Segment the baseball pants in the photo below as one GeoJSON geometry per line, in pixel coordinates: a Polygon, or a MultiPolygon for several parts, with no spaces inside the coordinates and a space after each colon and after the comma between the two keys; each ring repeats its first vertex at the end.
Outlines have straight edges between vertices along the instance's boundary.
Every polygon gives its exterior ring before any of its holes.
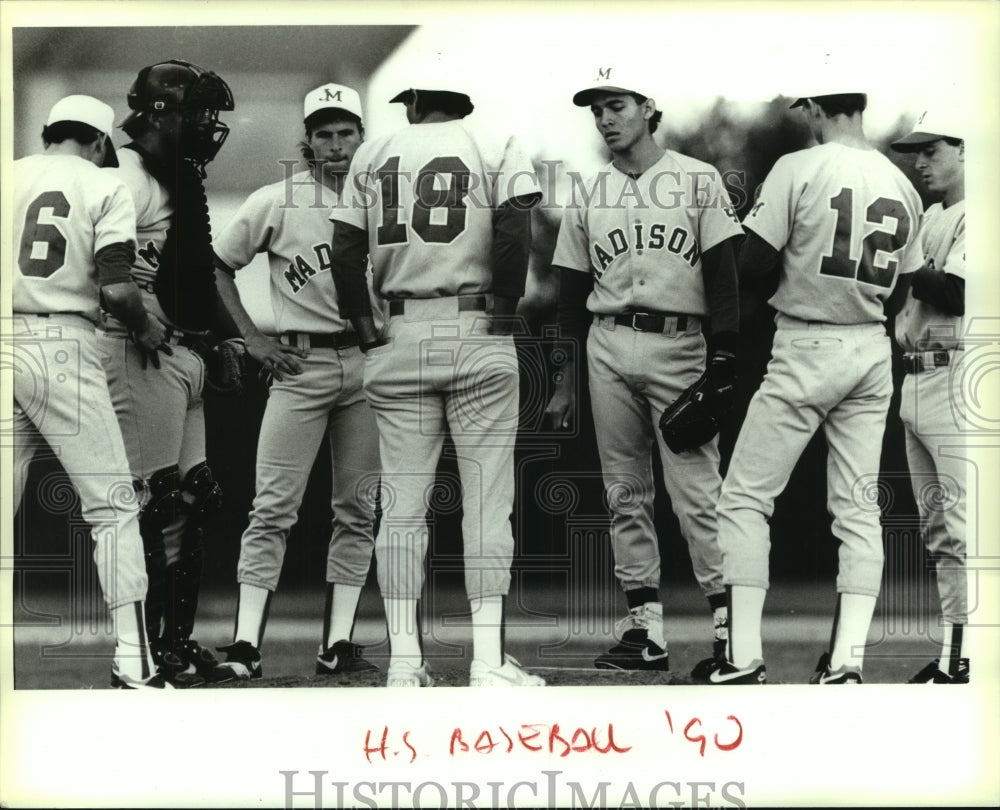
{"type": "MultiPolygon", "coordinates": [[[[966,520],[968,459],[965,454],[963,429],[967,429],[961,392],[953,395],[950,385],[955,367],[951,366],[906,375],[902,386],[901,417],[904,425],[907,457],[914,494],[921,518],[926,546],[935,570],[943,620],[955,624],[967,624],[966,520]]],[[[953,363],[961,352],[952,350],[953,363]]]]}
{"type": "Polygon", "coordinates": [[[256,493],[248,527],[242,536],[237,581],[274,591],[277,586],[290,530],[296,520],[312,467],[324,437],[328,433],[333,473],[332,509],[333,523],[326,565],[326,582],[351,585],[364,585],[370,566],[374,542],[372,536],[379,469],[378,435],[375,420],[362,389],[363,355],[357,347],[347,349],[313,348],[309,356],[300,360],[303,372],[272,383],[258,441],[256,472],[256,493]]]}
{"type": "Polygon", "coordinates": [[[718,506],[719,540],[723,553],[726,585],[769,587],[769,523],[777,496],[785,489],[798,458],[817,429],[822,425],[828,444],[827,477],[829,511],[833,517],[832,532],[840,540],[837,592],[875,596],[879,595],[884,557],[879,505],[866,502],[862,490],[877,480],[887,411],[892,391],[890,343],[883,324],[837,325],[806,322],[778,314],[771,360],[760,388],[753,397],[735,447],[718,506]]]}
{"type": "MultiPolygon", "coordinates": [[[[146,598],[147,581],[135,494],[125,450],[99,358],[93,323],[80,316],[65,314],[46,316],[14,315],[14,332],[10,341],[14,371],[14,504],[19,507],[30,461],[44,440],[58,457],[79,496],[82,516],[90,527],[95,544],[94,559],[106,603],[111,610],[146,598]]],[[[53,508],[66,509],[65,493],[55,489],[48,493],[53,508]]]]}
{"type": "Polygon", "coordinates": [[[595,429],[605,489],[612,517],[612,537],[616,576],[624,590],[660,586],[660,553],[654,525],[654,489],[652,450],[654,439],[659,447],[665,486],[688,546],[695,576],[706,597],[723,592],[721,552],[718,545],[715,508],[721,486],[717,440],[712,440],[696,450],[676,455],[664,443],[657,424],[662,411],[704,372],[707,347],[696,318],[691,318],[686,332],[671,334],[639,332],[627,326],[616,325],[612,318],[600,318],[591,326],[587,344],[589,380],[595,429]]]}
{"type": "Polygon", "coordinates": [[[406,301],[407,313],[390,318],[388,329],[389,344],[369,351],[365,358],[364,388],[376,416],[381,441],[383,518],[375,544],[379,585],[385,598],[420,599],[428,540],[426,514],[435,497],[436,470],[445,436],[449,431],[455,446],[460,477],[466,590],[469,599],[508,594],[514,543],[510,522],[514,495],[514,450],[519,414],[519,372],[513,337],[487,335],[488,318],[481,312],[458,312],[458,298],[406,301]]]}
{"type": "MultiPolygon", "coordinates": [[[[160,369],[153,367],[151,363],[144,370],[140,353],[133,342],[122,333],[98,331],[98,338],[111,395],[133,477],[147,485],[152,473],[177,465],[182,482],[189,470],[206,460],[204,407],[202,398],[205,370],[201,357],[191,349],[178,345],[172,345],[173,355],[159,354],[160,369]]],[[[182,537],[188,516],[184,511],[163,530],[167,566],[176,563],[180,559],[182,537]]]]}

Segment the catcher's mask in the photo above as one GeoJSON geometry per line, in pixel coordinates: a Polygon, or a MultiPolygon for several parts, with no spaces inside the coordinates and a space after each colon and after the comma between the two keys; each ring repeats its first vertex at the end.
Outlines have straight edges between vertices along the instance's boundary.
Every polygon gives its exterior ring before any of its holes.
{"type": "Polygon", "coordinates": [[[183,60],[170,60],[142,68],[127,94],[127,103],[132,112],[120,126],[124,128],[148,114],[175,110],[181,113],[184,124],[181,139],[181,151],[184,158],[195,165],[203,173],[204,165],[213,160],[229,134],[229,127],[219,120],[219,111],[232,111],[235,107],[230,87],[215,73],[183,60]]]}

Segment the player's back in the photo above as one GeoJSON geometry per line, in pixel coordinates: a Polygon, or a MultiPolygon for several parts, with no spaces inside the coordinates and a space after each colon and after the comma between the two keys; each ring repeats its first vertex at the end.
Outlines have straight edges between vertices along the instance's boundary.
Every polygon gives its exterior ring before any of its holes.
{"type": "Polygon", "coordinates": [[[780,283],[770,303],[781,313],[804,320],[847,324],[885,321],[883,305],[901,272],[912,272],[919,264],[915,241],[922,207],[917,193],[905,176],[879,151],[829,143],[784,156],[777,163],[763,186],[760,200],[743,224],[782,250],[780,283]]]}
{"type": "Polygon", "coordinates": [[[13,243],[18,250],[13,285],[13,311],[30,313],[75,312],[95,321],[99,318],[98,286],[94,261],[94,254],[111,243],[135,243],[135,220],[134,209],[128,189],[110,173],[77,156],[61,154],[40,154],[19,159],[14,164],[14,218],[13,243]]]}
{"type": "Polygon", "coordinates": [[[348,185],[351,194],[366,196],[367,226],[376,292],[384,298],[425,298],[489,292],[491,280],[489,259],[493,236],[493,211],[511,197],[538,192],[531,165],[514,138],[499,140],[475,132],[461,120],[416,124],[363,145],[355,156],[348,185]]]}

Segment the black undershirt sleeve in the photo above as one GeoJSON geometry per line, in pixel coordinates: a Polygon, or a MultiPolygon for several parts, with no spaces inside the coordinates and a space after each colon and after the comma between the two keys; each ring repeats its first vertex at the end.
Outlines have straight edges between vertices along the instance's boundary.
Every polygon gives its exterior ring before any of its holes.
{"type": "Polygon", "coordinates": [[[339,311],[342,318],[349,319],[371,315],[371,307],[366,278],[368,250],[368,234],[363,229],[338,221],[334,230],[332,245],[332,274],[337,291],[339,311]]]}
{"type": "Polygon", "coordinates": [[[914,298],[935,307],[947,315],[959,317],[964,315],[965,309],[965,289],[964,278],[952,274],[931,269],[927,267],[922,267],[913,274],[911,287],[914,298]]]}
{"type": "Polygon", "coordinates": [[[99,287],[131,281],[131,268],[135,255],[135,250],[131,244],[118,242],[108,245],[97,251],[94,257],[99,287]]]}
{"type": "Polygon", "coordinates": [[[529,198],[519,197],[502,204],[495,212],[493,219],[494,238],[490,256],[490,266],[492,274],[492,292],[496,296],[518,299],[524,295],[532,237],[530,208],[533,203],[529,198]]]}

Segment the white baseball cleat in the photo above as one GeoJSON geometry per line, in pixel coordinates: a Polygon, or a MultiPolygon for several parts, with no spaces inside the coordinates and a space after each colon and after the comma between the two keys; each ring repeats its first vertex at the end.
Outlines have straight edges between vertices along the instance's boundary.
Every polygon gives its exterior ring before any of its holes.
{"type": "Polygon", "coordinates": [[[505,662],[500,668],[491,668],[480,660],[473,660],[471,667],[469,686],[474,687],[537,687],[546,686],[543,678],[528,673],[521,669],[516,659],[509,655],[505,655],[505,662]]]}
{"type": "Polygon", "coordinates": [[[154,675],[144,680],[131,678],[128,674],[112,672],[111,681],[111,687],[115,689],[128,690],[172,690],[175,688],[171,683],[167,681],[159,674],[154,675]]]}
{"type": "Polygon", "coordinates": [[[431,676],[426,662],[421,662],[420,667],[414,667],[406,661],[389,662],[386,687],[430,687],[434,685],[434,680],[431,676]]]}

